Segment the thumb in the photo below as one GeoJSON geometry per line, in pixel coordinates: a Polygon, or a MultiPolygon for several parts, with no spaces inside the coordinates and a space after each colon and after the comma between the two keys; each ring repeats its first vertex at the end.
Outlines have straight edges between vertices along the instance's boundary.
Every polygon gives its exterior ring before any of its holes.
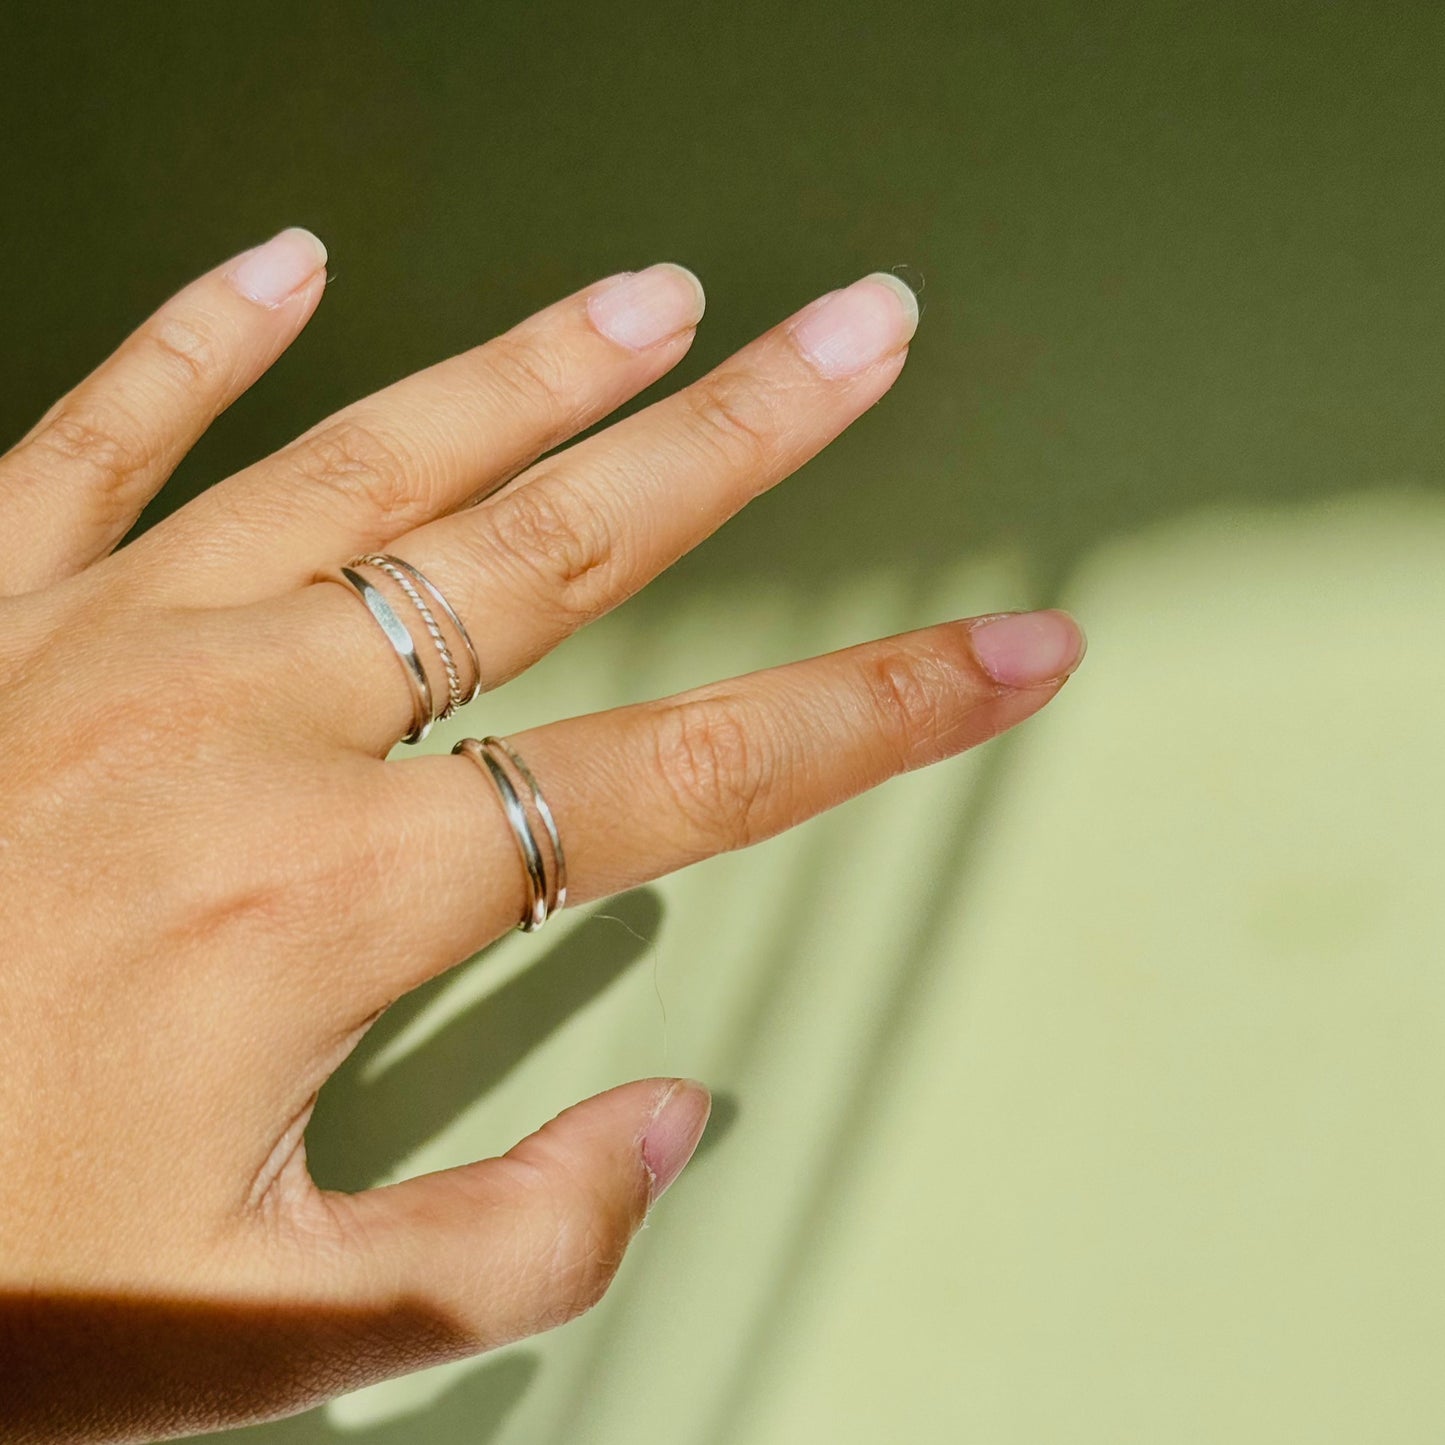
{"type": "Polygon", "coordinates": [[[428,1317],[446,1327],[426,1330],[427,1339],[396,1339],[397,1368],[480,1352],[563,1323],[586,1311],[601,1298],[652,1205],[691,1158],[708,1120],[712,1100],[705,1086],[687,1079],[649,1079],[614,1088],[570,1107],[502,1156],[344,1198],[363,1276],[359,1290],[407,1333],[405,1321],[428,1317]]]}

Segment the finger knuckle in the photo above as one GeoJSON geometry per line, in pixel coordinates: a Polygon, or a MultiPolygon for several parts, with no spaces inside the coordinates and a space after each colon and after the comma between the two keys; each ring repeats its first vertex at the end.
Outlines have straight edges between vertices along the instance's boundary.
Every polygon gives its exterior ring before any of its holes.
{"type": "Polygon", "coordinates": [[[765,468],[775,457],[778,448],[779,420],[769,389],[753,376],[733,370],[723,370],[701,379],[682,393],[691,420],[710,445],[719,450],[730,463],[752,468],[765,468]]]}
{"type": "Polygon", "coordinates": [[[117,534],[131,523],[136,477],[150,465],[153,453],[133,419],[113,408],[102,411],[66,406],[49,419],[25,446],[32,462],[42,460],[78,475],[87,483],[86,500],[98,531],[117,534]]]}
{"type": "Polygon", "coordinates": [[[337,417],[301,443],[291,458],[293,468],[307,484],[336,493],[348,506],[360,503],[383,514],[400,531],[422,520],[427,512],[415,480],[418,469],[404,447],[382,430],[356,417],[337,417]]]}
{"type": "Polygon", "coordinates": [[[558,476],[535,479],[499,500],[494,506],[488,543],[519,563],[538,579],[549,606],[582,623],[605,611],[605,578],[613,559],[613,533],[604,510],[580,497],[558,476]]]}
{"type": "Polygon", "coordinates": [[[149,352],[150,370],[184,388],[202,388],[212,391],[228,371],[225,349],[215,331],[196,317],[172,315],[159,317],[140,336],[142,347],[149,352]]]}
{"type": "Polygon", "coordinates": [[[656,768],[688,832],[701,837],[705,849],[728,850],[746,846],[762,836],[760,804],[770,786],[771,766],[758,722],[735,698],[715,697],[673,705],[659,715],[656,734],[656,768]]]}
{"type": "Polygon", "coordinates": [[[130,423],[114,415],[69,408],[62,410],[49,420],[31,442],[32,447],[60,461],[98,474],[114,489],[119,490],[144,460],[141,450],[130,436],[130,423]]]}
{"type": "Polygon", "coordinates": [[[569,380],[563,354],[556,348],[520,332],[500,336],[488,343],[481,353],[487,375],[504,393],[508,404],[522,407],[524,416],[543,418],[543,427],[550,436],[568,435],[580,420],[580,402],[569,380]]]}
{"type": "Polygon", "coordinates": [[[944,686],[936,663],[895,648],[886,648],[863,663],[860,676],[879,738],[897,771],[906,770],[946,731],[949,719],[944,686]]]}

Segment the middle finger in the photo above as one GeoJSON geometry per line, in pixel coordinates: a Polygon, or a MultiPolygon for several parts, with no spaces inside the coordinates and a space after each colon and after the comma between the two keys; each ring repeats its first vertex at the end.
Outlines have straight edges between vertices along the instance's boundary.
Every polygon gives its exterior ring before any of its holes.
{"type": "Polygon", "coordinates": [[[386,545],[421,522],[452,511],[503,483],[542,454],[600,419],[667,372],[687,352],[703,309],[702,286],[685,268],[666,263],[604,280],[546,309],[483,345],[429,367],[341,410],[280,451],[208,490],[126,549],[128,564],[152,562],[170,601],[190,606],[238,605],[288,592],[310,580],[319,565],[386,545]]]}
{"type": "MultiPolygon", "coordinates": [[[[400,539],[393,550],[434,582],[462,617],[477,642],[483,687],[493,687],[524,669],[576,629],[614,607],[721,525],[747,502],[799,467],[884,394],[902,369],[919,314],[913,292],[894,276],[879,273],[821,298],[692,385],[532,468],[500,493],[467,512],[433,522],[400,539]]],[[[326,698],[343,740],[383,752],[407,731],[411,704],[394,654],[356,599],[337,586],[320,586],[304,594],[313,629],[325,635],[335,678],[326,698]]]]}

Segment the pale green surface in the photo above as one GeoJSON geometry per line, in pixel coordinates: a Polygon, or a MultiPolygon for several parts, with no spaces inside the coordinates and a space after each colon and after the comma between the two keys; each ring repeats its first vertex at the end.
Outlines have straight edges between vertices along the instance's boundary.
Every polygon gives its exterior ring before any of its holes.
{"type": "MultiPolygon", "coordinates": [[[[534,1382],[500,1432],[455,1440],[738,1442],[929,1440],[1127,1442],[1436,1440],[1445,1400],[1445,1253],[1439,1246],[1445,1158],[1437,1116],[1445,1086],[1441,783],[1437,732],[1445,656],[1421,642],[1445,607],[1445,505],[1403,492],[1302,509],[1203,515],[1100,551],[1066,598],[1095,631],[1087,669],[1014,744],[904,781],[790,837],[668,880],[653,954],[530,1056],[500,1088],[407,1162],[427,1169],[497,1148],[573,1097],[652,1069],[685,1069],[737,1095],[737,1123],[670,1195],[603,1306],[583,1321],[512,1351],[540,1362],[534,1382]]],[[[791,616],[759,597],[743,609],[748,647],[827,645],[835,623],[875,632],[918,620],[883,580],[791,616]]],[[[330,1415],[355,1430],[441,1397],[486,1364],[445,1370],[341,1401],[330,1415]]],[[[670,685],[719,609],[706,600],[646,634],[659,685],[670,685]]],[[[1009,569],[984,563],[941,591],[978,607],[1009,569]]],[[[587,647],[598,662],[637,643],[619,622],[587,647]]],[[[437,1023],[479,983],[463,974],[432,1007],[437,1023]]],[[[541,679],[506,701],[522,717],[547,694],[541,679]]],[[[498,973],[546,942],[509,943],[498,973]]]]}
{"type": "Polygon", "coordinates": [[[327,1180],[352,1185],[497,1151],[581,1095],[654,1071],[696,1073],[720,1090],[715,1127],[594,1315],[496,1358],[393,1384],[246,1437],[270,1445],[633,1445],[963,1442],[967,1445],[1439,1445],[1445,1413],[1442,893],[1445,368],[1443,10],[1437,5],[974,3],[507,7],[461,2],[176,6],[142,0],[123,7],[48,7],[0,40],[0,188],[9,209],[0,421],[13,436],[170,286],[284,223],[312,224],[331,245],[335,281],[307,338],[182,469],[172,501],[287,439],[334,405],[487,334],[594,276],[668,256],[699,271],[710,310],[684,380],[825,287],[898,263],[925,278],[922,327],[898,391],[845,440],[630,606],[471,714],[467,728],[507,730],[967,611],[1063,601],[1084,618],[1093,646],[1082,675],[1013,741],[900,783],[753,853],[706,865],[535,939],[514,939],[436,987],[379,1057],[338,1079],[316,1124],[315,1156],[327,1180]]]}

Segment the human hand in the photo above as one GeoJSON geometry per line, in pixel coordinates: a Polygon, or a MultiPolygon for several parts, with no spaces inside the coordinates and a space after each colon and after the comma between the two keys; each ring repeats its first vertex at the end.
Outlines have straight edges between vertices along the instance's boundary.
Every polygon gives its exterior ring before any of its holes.
{"type": "MultiPolygon", "coordinates": [[[[577,1104],[500,1158],[352,1196],[318,1190],[308,1176],[302,1138],[316,1092],[387,1004],[516,925],[528,894],[516,839],[487,777],[462,756],[383,760],[414,720],[397,654],[354,593],[318,575],[362,553],[399,554],[433,581],[475,635],[482,686],[495,688],[625,598],[815,452],[884,394],[901,370],[918,314],[911,293],[879,276],[821,298],[689,387],[562,451],[537,460],[667,372],[689,349],[703,300],[689,273],[667,266],[597,283],[486,344],[360,401],[113,551],[191,443],[295,338],[322,296],[325,255],[311,236],[290,231],[183,290],[0,460],[0,526],[10,541],[0,581],[0,906],[6,930],[0,1005],[0,1439],[32,1441],[147,1440],[286,1414],[374,1380],[496,1346],[571,1318],[599,1299],[648,1209],[690,1157],[707,1118],[708,1093],[690,1080],[642,1079],[577,1104]]],[[[593,899],[777,832],[897,773],[961,751],[1032,715],[1052,697],[1083,653],[1073,622],[1052,612],[949,623],[665,699],[540,727],[510,739],[542,786],[565,844],[571,899],[593,899]]],[[[449,692],[439,653],[419,649],[434,697],[449,692]]]]}

